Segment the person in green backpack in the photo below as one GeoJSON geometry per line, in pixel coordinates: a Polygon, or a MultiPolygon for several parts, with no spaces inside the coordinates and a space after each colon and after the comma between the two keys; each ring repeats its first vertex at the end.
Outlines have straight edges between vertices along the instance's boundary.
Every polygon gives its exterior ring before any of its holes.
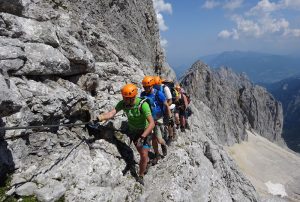
{"type": "Polygon", "coordinates": [[[138,88],[133,84],[126,84],[121,90],[122,95],[124,100],[119,101],[113,110],[109,111],[110,112],[103,113],[98,116],[98,120],[101,121],[107,120],[113,118],[119,111],[123,110],[128,118],[128,129],[129,129],[128,133],[129,137],[133,140],[134,144],[140,155],[139,170],[139,176],[137,181],[143,185],[145,184],[143,179],[147,166],[148,160],[149,162],[148,152],[151,147],[149,143],[151,139],[151,134],[155,124],[154,120],[151,114],[151,110],[149,104],[145,101],[140,107],[141,98],[137,98],[138,88]]]}

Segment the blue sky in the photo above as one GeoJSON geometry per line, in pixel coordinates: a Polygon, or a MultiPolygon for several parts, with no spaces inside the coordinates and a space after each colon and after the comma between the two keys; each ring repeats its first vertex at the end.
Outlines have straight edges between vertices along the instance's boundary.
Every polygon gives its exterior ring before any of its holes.
{"type": "Polygon", "coordinates": [[[241,0],[153,0],[160,28],[161,39],[161,43],[165,49],[168,63],[174,68],[184,65],[190,65],[194,62],[201,56],[218,53],[225,51],[239,50],[246,51],[255,51],[267,53],[282,54],[296,54],[300,53],[300,0],[250,0],[252,1],[241,0]]]}

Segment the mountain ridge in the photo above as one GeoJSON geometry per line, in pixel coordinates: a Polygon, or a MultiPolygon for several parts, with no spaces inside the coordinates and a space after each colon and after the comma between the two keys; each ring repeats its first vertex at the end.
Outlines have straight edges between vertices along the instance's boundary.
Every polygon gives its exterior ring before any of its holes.
{"type": "MultiPolygon", "coordinates": [[[[195,83],[189,89],[199,89],[194,92],[191,107],[194,114],[190,117],[191,129],[184,133],[177,131],[177,138],[168,149],[168,155],[156,165],[151,167],[145,177],[145,187],[136,181],[136,172],[139,155],[128,136],[118,131],[126,122],[126,118],[120,113],[112,120],[104,123],[95,135],[78,126],[71,127],[65,126],[50,129],[36,130],[13,130],[0,132],[0,169],[1,181],[9,175],[11,179],[9,189],[0,199],[14,200],[26,196],[34,196],[37,200],[46,202],[62,200],[69,201],[243,201],[261,201],[260,197],[251,183],[245,176],[225,150],[223,145],[230,145],[247,139],[245,128],[253,128],[265,133],[269,139],[280,144],[281,116],[280,106],[262,89],[253,87],[244,77],[240,77],[225,69],[220,72],[214,72],[207,68],[194,69],[195,78],[203,78],[201,83],[195,83]],[[258,96],[258,107],[253,107],[258,96]],[[239,82],[244,81],[244,90],[239,82]],[[225,111],[237,107],[230,113],[225,111]],[[261,116],[261,112],[266,112],[266,116],[261,116]],[[204,89],[196,87],[203,84],[204,89]],[[201,100],[200,94],[207,100],[201,100]],[[217,106],[221,113],[217,114],[217,106]]],[[[101,113],[113,109],[122,98],[120,90],[126,83],[135,83],[141,93],[142,87],[141,81],[145,75],[155,75],[153,67],[158,63],[164,67],[162,77],[175,79],[174,73],[167,63],[159,41],[159,29],[152,1],[141,1],[131,0],[51,1],[47,0],[33,1],[13,0],[15,1],[0,1],[0,21],[4,26],[0,30],[0,63],[2,71],[0,75],[0,87],[1,126],[19,126],[74,123],[80,123],[92,120],[101,113]]]]}
{"type": "Polygon", "coordinates": [[[300,73],[300,62],[298,58],[294,56],[263,53],[249,51],[245,52],[241,51],[227,51],[217,55],[212,58],[206,60],[204,56],[202,59],[212,67],[228,66],[238,73],[245,72],[254,83],[261,82],[269,83],[281,80],[290,76],[300,73]]]}
{"type": "MultiPolygon", "coordinates": [[[[224,66],[228,67],[232,69],[237,73],[245,72],[252,82],[257,83],[270,83],[278,81],[300,73],[300,61],[298,56],[294,55],[281,55],[277,54],[263,53],[251,51],[225,51],[225,52],[199,57],[199,59],[203,61],[213,68],[218,68],[224,66]]],[[[186,70],[188,69],[188,65],[181,65],[180,67],[176,67],[175,71],[178,77],[181,77],[186,70]]]]}
{"type": "Polygon", "coordinates": [[[275,98],[281,102],[283,107],[284,113],[283,137],[287,143],[288,146],[293,150],[299,153],[300,151],[300,139],[298,134],[300,129],[299,124],[300,104],[299,102],[300,96],[299,92],[300,88],[300,74],[280,81],[275,83],[269,84],[263,84],[268,90],[270,92],[274,95],[275,98]]]}

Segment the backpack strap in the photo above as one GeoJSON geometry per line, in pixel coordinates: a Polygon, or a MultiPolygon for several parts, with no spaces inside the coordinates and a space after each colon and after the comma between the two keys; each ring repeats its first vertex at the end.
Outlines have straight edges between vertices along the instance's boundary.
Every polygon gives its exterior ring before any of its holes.
{"type": "MultiPolygon", "coordinates": [[[[138,108],[141,113],[142,111],[142,106],[146,101],[147,103],[148,98],[142,97],[141,98],[141,99],[138,105],[138,108]]],[[[151,105],[150,108],[151,110],[151,105]]]]}

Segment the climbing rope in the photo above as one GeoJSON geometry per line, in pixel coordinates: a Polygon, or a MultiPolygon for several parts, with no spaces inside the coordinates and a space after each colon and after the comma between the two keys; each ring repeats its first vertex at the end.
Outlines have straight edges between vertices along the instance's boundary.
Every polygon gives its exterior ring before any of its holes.
{"type": "Polygon", "coordinates": [[[27,129],[32,129],[49,128],[64,126],[69,127],[84,125],[88,124],[90,122],[84,122],[82,123],[78,123],[64,124],[48,125],[32,126],[21,126],[5,127],[0,127],[0,131],[12,130],[27,129]]]}
{"type": "MultiPolygon", "coordinates": [[[[97,121],[92,121],[88,122],[76,123],[64,124],[48,125],[24,126],[20,126],[4,127],[0,127],[0,132],[10,130],[17,130],[26,129],[24,130],[31,129],[37,129],[50,128],[63,127],[61,126],[68,127],[80,126],[84,125],[84,127],[92,128],[97,130],[106,129],[107,129],[120,132],[125,132],[122,130],[116,129],[112,127],[108,126],[102,125],[97,121]]],[[[26,134],[19,134],[21,135],[17,135],[5,138],[2,138],[2,140],[5,140],[18,138],[28,135],[26,134]]]]}

